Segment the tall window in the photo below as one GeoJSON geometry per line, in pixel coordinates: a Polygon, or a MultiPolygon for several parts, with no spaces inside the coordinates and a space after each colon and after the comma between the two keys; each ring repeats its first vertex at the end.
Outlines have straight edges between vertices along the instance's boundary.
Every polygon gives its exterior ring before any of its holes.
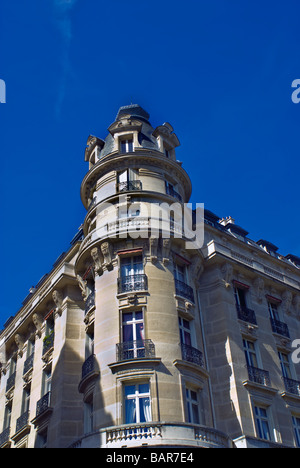
{"type": "Polygon", "coordinates": [[[27,413],[29,411],[30,399],[30,387],[23,389],[22,405],[21,414],[27,413]]]}
{"type": "Polygon", "coordinates": [[[247,308],[246,295],[246,290],[245,290],[241,288],[235,287],[234,291],[235,295],[236,305],[242,309],[247,308]]]}
{"type": "Polygon", "coordinates": [[[186,390],[186,397],[188,413],[188,422],[191,423],[196,424],[200,424],[200,409],[199,396],[197,392],[188,388],[186,390]]]}
{"type": "Polygon", "coordinates": [[[85,351],[85,358],[87,359],[92,355],[94,354],[94,331],[92,330],[86,334],[85,351]]]}
{"type": "Polygon", "coordinates": [[[42,388],[42,394],[43,396],[50,392],[51,390],[52,372],[51,366],[50,368],[45,369],[43,373],[42,388]]]}
{"type": "Polygon", "coordinates": [[[182,265],[175,263],[174,268],[174,275],[175,279],[183,283],[186,283],[186,267],[183,265],[182,265]]]}
{"type": "Polygon", "coordinates": [[[292,375],[291,371],[289,358],[288,354],[282,353],[283,352],[278,352],[280,362],[281,366],[282,372],[283,377],[288,379],[292,379],[292,375]]]}
{"type": "Polygon", "coordinates": [[[132,138],[128,138],[126,139],[122,139],[120,144],[120,148],[122,154],[123,153],[133,152],[133,140],[132,138]]]}
{"type": "Polygon", "coordinates": [[[145,337],[144,328],[143,311],[137,311],[135,312],[129,312],[123,313],[122,320],[122,359],[145,358],[145,337]]]}
{"type": "Polygon", "coordinates": [[[150,388],[149,383],[141,383],[143,384],[130,385],[126,385],[124,389],[125,399],[125,424],[141,423],[148,422],[152,421],[151,411],[150,392],[150,388]]]}
{"type": "Polygon", "coordinates": [[[300,418],[295,416],[292,417],[293,422],[293,426],[295,435],[296,444],[300,449],[300,418]]]}
{"type": "Polygon", "coordinates": [[[181,344],[192,346],[192,342],[191,331],[190,322],[186,320],[181,317],[179,317],[179,325],[181,344]]]}
{"type": "Polygon", "coordinates": [[[269,418],[267,409],[263,407],[255,406],[255,420],[256,424],[257,434],[259,438],[271,441],[273,439],[271,438],[270,425],[269,418]]]}
{"type": "Polygon", "coordinates": [[[244,339],[243,342],[244,351],[246,360],[247,366],[258,368],[258,363],[256,351],[254,342],[247,340],[244,339]]]}
{"type": "Polygon", "coordinates": [[[3,430],[8,429],[10,427],[11,421],[12,408],[11,404],[7,404],[5,407],[4,419],[3,430]]]}
{"type": "Polygon", "coordinates": [[[89,401],[85,401],[84,404],[84,433],[87,434],[92,432],[93,430],[93,415],[94,413],[92,396],[91,399],[89,401]]]}

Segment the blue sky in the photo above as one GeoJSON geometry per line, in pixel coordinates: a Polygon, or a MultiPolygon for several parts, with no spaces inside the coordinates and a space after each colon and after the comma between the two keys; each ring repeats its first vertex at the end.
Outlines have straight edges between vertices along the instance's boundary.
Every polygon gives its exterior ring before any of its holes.
{"type": "Polygon", "coordinates": [[[136,102],[148,111],[153,127],[169,120],[181,142],[177,155],[190,175],[193,183],[192,201],[202,203],[221,217],[233,216],[238,224],[249,231],[252,239],[266,239],[277,245],[284,256],[290,253],[300,256],[299,178],[300,106],[292,103],[292,81],[300,77],[299,1],[188,0],[184,2],[177,0],[110,0],[106,2],[98,0],[0,0],[0,79],[6,80],[7,102],[0,105],[1,205],[0,235],[2,295],[0,305],[0,329],[6,319],[17,312],[30,287],[49,271],[57,257],[66,249],[84,218],[85,212],[79,196],[80,183],[88,168],[84,162],[84,149],[89,133],[104,138],[120,106],[136,102]]]}

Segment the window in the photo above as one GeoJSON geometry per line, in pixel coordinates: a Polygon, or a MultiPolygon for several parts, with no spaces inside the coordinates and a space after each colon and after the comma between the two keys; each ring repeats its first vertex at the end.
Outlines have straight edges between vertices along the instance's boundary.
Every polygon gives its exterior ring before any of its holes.
{"type": "Polygon", "coordinates": [[[11,420],[12,408],[11,404],[7,404],[5,407],[4,422],[3,426],[3,430],[5,430],[9,428],[11,423],[11,420]]]}
{"type": "Polygon", "coordinates": [[[121,153],[124,153],[133,152],[133,138],[130,138],[126,139],[122,139],[120,143],[120,149],[121,153]]]}
{"type": "Polygon", "coordinates": [[[188,422],[191,423],[196,424],[200,424],[200,411],[199,396],[197,392],[188,388],[186,388],[186,396],[188,415],[188,422]]]}
{"type": "Polygon", "coordinates": [[[24,414],[28,412],[29,411],[30,397],[30,387],[28,388],[23,389],[22,404],[21,414],[24,414]]]}
{"type": "Polygon", "coordinates": [[[52,369],[50,368],[46,368],[43,373],[42,388],[42,394],[43,396],[50,392],[51,390],[52,371],[52,369]]]}
{"type": "Polygon", "coordinates": [[[237,306],[243,309],[243,308],[247,308],[246,297],[246,290],[245,290],[241,288],[235,287],[234,291],[235,295],[235,298],[237,306]]]}
{"type": "Polygon", "coordinates": [[[148,422],[152,421],[151,413],[150,392],[150,388],[149,383],[141,383],[143,384],[130,385],[126,385],[124,389],[125,401],[125,424],[141,423],[148,422]]]}
{"type": "Polygon", "coordinates": [[[174,275],[175,279],[183,283],[186,283],[186,267],[183,265],[182,265],[175,263],[174,268],[174,275]]]}
{"type": "Polygon", "coordinates": [[[121,258],[121,274],[122,278],[129,276],[144,274],[143,259],[142,255],[138,255],[138,256],[129,257],[125,257],[121,258]]]}
{"type": "Polygon", "coordinates": [[[34,355],[35,349],[35,341],[33,340],[28,340],[27,347],[27,358],[29,358],[34,355]]]}
{"type": "Polygon", "coordinates": [[[180,317],[179,318],[179,324],[180,336],[181,344],[192,346],[191,330],[190,326],[190,322],[180,317]]]}
{"type": "Polygon", "coordinates": [[[243,342],[244,351],[247,365],[249,367],[259,368],[258,364],[257,357],[256,353],[255,346],[254,342],[244,339],[243,342]]]}
{"type": "Polygon", "coordinates": [[[47,447],[47,439],[48,433],[47,435],[47,430],[46,428],[43,432],[39,432],[37,435],[36,444],[36,448],[38,448],[43,449],[47,447]]]}
{"type": "Polygon", "coordinates": [[[87,434],[91,433],[93,430],[93,414],[94,410],[93,408],[93,404],[92,397],[90,401],[88,401],[84,402],[84,433],[87,434]]]}
{"type": "Polygon", "coordinates": [[[270,430],[270,426],[268,414],[268,410],[267,409],[263,407],[255,406],[255,419],[256,425],[257,435],[259,438],[271,441],[272,440],[270,430]]]}
{"type": "Polygon", "coordinates": [[[270,318],[273,320],[280,321],[280,317],[279,316],[277,304],[273,304],[275,303],[268,302],[268,307],[270,315],[270,318]]]}
{"type": "Polygon", "coordinates": [[[280,362],[281,366],[282,372],[283,377],[288,379],[292,379],[292,375],[291,371],[289,358],[288,354],[282,353],[283,352],[278,352],[280,362]]]}
{"type": "Polygon", "coordinates": [[[144,332],[144,328],[143,311],[138,311],[136,312],[129,312],[123,313],[122,322],[122,334],[123,342],[130,342],[143,340],[145,339],[144,332]]]}
{"type": "Polygon", "coordinates": [[[94,354],[94,331],[90,331],[86,333],[85,352],[85,359],[87,359],[92,355],[94,354]]]}
{"type": "Polygon", "coordinates": [[[292,417],[294,432],[295,434],[296,446],[300,448],[300,418],[295,416],[292,417]]]}

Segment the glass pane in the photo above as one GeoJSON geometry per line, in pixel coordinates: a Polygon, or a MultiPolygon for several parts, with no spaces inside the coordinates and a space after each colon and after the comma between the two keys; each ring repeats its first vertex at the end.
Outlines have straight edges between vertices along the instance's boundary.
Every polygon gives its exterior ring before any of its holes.
{"type": "Polygon", "coordinates": [[[131,325],[124,325],[123,328],[123,342],[130,342],[134,341],[133,332],[133,326],[131,325]]]}
{"type": "Polygon", "coordinates": [[[151,415],[150,402],[150,398],[148,397],[146,398],[140,398],[139,402],[140,406],[140,421],[138,422],[144,423],[142,422],[147,422],[151,421],[151,415]]]}
{"type": "Polygon", "coordinates": [[[125,424],[129,424],[136,423],[136,403],[135,399],[129,399],[125,401],[125,424]]]}
{"type": "Polygon", "coordinates": [[[139,340],[144,340],[144,324],[142,323],[140,323],[136,325],[136,340],[141,341],[139,340]]]}
{"type": "Polygon", "coordinates": [[[123,313],[123,323],[125,323],[132,322],[133,318],[133,313],[123,313]]]}
{"type": "Polygon", "coordinates": [[[150,391],[149,384],[140,384],[139,387],[139,393],[142,394],[149,394],[150,391]]]}
{"type": "Polygon", "coordinates": [[[199,418],[199,414],[198,405],[193,404],[192,406],[193,418],[193,423],[198,424],[200,424],[199,418]]]}
{"type": "Polygon", "coordinates": [[[132,386],[128,385],[129,386],[125,386],[125,396],[133,395],[134,397],[135,393],[135,387],[133,384],[132,386]]]}

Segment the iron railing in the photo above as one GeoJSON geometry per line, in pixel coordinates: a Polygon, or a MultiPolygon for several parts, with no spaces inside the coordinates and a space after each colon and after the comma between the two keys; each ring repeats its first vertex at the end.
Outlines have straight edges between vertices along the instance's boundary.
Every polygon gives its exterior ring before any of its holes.
{"type": "Polygon", "coordinates": [[[126,360],[135,359],[151,358],[155,357],[155,345],[151,340],[147,339],[148,340],[139,340],[120,343],[116,345],[116,349],[117,359],[118,362],[126,360]]]}
{"type": "Polygon", "coordinates": [[[132,292],[133,291],[147,290],[148,288],[147,276],[144,274],[136,274],[132,275],[129,275],[118,278],[118,293],[132,292]]]}
{"type": "Polygon", "coordinates": [[[23,373],[24,376],[27,372],[33,368],[34,356],[34,354],[31,354],[31,356],[29,356],[26,360],[24,364],[23,373]]]}
{"type": "Polygon", "coordinates": [[[183,344],[182,342],[181,346],[182,354],[182,359],[197,365],[201,367],[204,367],[204,362],[203,353],[197,349],[189,345],[183,344]]]}
{"type": "Polygon", "coordinates": [[[53,349],[54,343],[54,331],[51,331],[49,335],[45,336],[43,343],[43,352],[42,350],[43,355],[47,353],[52,347],[53,349]]]}
{"type": "Polygon", "coordinates": [[[269,372],[262,369],[251,366],[247,366],[248,370],[249,380],[252,382],[257,383],[264,386],[270,386],[270,379],[269,372]]]}
{"type": "Polygon", "coordinates": [[[285,377],[283,377],[283,380],[285,385],[286,391],[292,394],[296,395],[300,397],[300,381],[298,381],[285,377]]]}
{"type": "Polygon", "coordinates": [[[192,288],[193,287],[191,287],[185,283],[177,279],[175,279],[175,284],[176,294],[190,300],[191,302],[195,302],[194,296],[194,292],[192,288]]]}
{"type": "Polygon", "coordinates": [[[10,427],[7,427],[0,435],[0,446],[2,446],[7,443],[9,442],[10,436],[10,427]]]}
{"type": "Polygon", "coordinates": [[[118,193],[123,192],[134,191],[138,191],[142,190],[142,184],[140,180],[136,180],[134,181],[127,181],[118,183],[117,188],[118,193]]]}
{"type": "Polygon", "coordinates": [[[175,190],[174,189],[174,188],[167,186],[166,189],[166,193],[171,196],[175,198],[181,202],[182,200],[182,198],[180,194],[175,190]]]}
{"type": "Polygon", "coordinates": [[[255,312],[251,309],[250,309],[245,306],[236,305],[238,317],[241,320],[252,324],[257,325],[257,322],[255,312]]]}
{"type": "Polygon", "coordinates": [[[82,379],[83,379],[88,375],[94,372],[95,368],[95,355],[93,354],[89,356],[83,364],[82,367],[82,379]]]}
{"type": "Polygon", "coordinates": [[[15,384],[16,374],[16,372],[13,373],[13,374],[9,376],[7,381],[6,388],[6,392],[13,388],[15,384]]]}
{"type": "Polygon", "coordinates": [[[270,318],[272,329],[273,332],[288,338],[290,338],[289,330],[287,324],[281,321],[277,320],[273,318],[270,318]]]}
{"type": "Polygon", "coordinates": [[[91,292],[86,301],[85,306],[85,314],[87,314],[95,305],[95,291],[91,292]]]}
{"type": "Polygon", "coordinates": [[[37,418],[39,416],[49,409],[50,407],[51,392],[50,391],[44,395],[37,403],[36,410],[36,414],[37,418]]]}
{"type": "Polygon", "coordinates": [[[17,433],[22,430],[22,429],[28,425],[29,416],[29,412],[28,410],[24,413],[17,419],[16,424],[16,433],[17,433]]]}

